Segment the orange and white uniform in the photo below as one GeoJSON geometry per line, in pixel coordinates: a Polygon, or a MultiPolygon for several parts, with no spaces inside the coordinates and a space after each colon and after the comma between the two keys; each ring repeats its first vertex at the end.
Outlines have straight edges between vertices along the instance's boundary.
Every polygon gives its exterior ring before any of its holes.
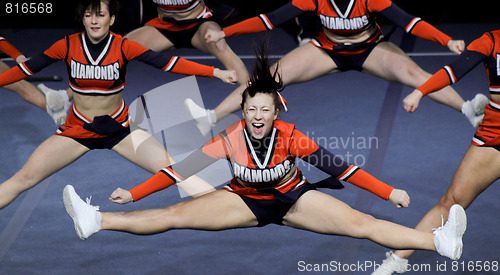
{"type": "Polygon", "coordinates": [[[318,37],[310,43],[327,50],[335,51],[340,54],[350,55],[351,54],[358,54],[369,49],[362,44],[378,43],[382,38],[382,32],[379,26],[376,22],[376,16],[381,15],[389,20],[409,33],[421,38],[437,42],[445,46],[451,38],[438,30],[420,18],[409,15],[389,0],[349,0],[345,1],[327,0],[294,0],[272,12],[251,18],[223,29],[227,37],[244,33],[254,33],[272,29],[304,12],[309,11],[314,12],[320,18],[323,28],[318,37]],[[326,36],[325,31],[338,35],[348,37],[351,35],[360,33],[372,27],[376,28],[375,33],[361,43],[347,44],[336,43],[332,41],[326,36]]]}
{"type": "MultiPolygon", "coordinates": [[[[201,13],[197,15],[196,19],[180,20],[180,21],[170,18],[166,17],[162,18],[157,17],[147,22],[145,25],[156,27],[156,28],[171,31],[182,31],[187,30],[193,28],[197,26],[205,19],[211,18],[213,15],[211,10],[205,6],[201,13]]],[[[160,11],[167,13],[185,13],[190,11],[194,9],[200,5],[204,5],[204,2],[201,0],[152,0],[157,6],[160,11]]]]}
{"type": "MultiPolygon", "coordinates": [[[[484,34],[479,38],[470,43],[462,54],[452,63],[446,66],[434,74],[428,81],[418,88],[425,95],[438,90],[456,82],[479,64],[483,62],[489,82],[489,92],[492,96],[500,94],[500,30],[495,30],[484,34]]],[[[479,124],[479,128],[472,139],[471,143],[478,146],[500,146],[500,103],[490,99],[489,103],[485,108],[483,121],[479,124]]]]}
{"type": "Polygon", "coordinates": [[[242,120],[227,128],[202,147],[180,162],[165,168],[142,184],[130,190],[135,201],[145,197],[150,194],[166,188],[185,179],[203,169],[219,159],[226,159],[230,162],[234,176],[231,183],[227,185],[223,189],[251,199],[264,200],[276,200],[278,195],[288,194],[303,187],[307,184],[307,180],[295,164],[295,159],[298,157],[336,178],[348,182],[365,189],[387,200],[393,188],[378,180],[356,166],[346,163],[340,158],[333,155],[296,129],[294,125],[280,120],[274,120],[274,126],[269,135],[261,140],[253,140],[245,129],[245,121],[242,120]]]}
{"type": "MultiPolygon", "coordinates": [[[[164,71],[180,74],[213,77],[214,67],[206,66],[177,57],[158,53],[148,49],[136,42],[128,40],[112,32],[97,44],[92,44],[86,34],[82,32],[68,36],[58,41],[43,53],[35,56],[31,59],[14,67],[0,75],[0,87],[25,78],[41,70],[45,67],[60,60],[65,62],[68,74],[70,88],[76,93],[91,96],[107,96],[121,93],[126,86],[126,72],[127,64],[133,59],[153,66],[164,71]]],[[[116,133],[128,130],[128,108],[123,101],[121,105],[112,115],[93,118],[85,118],[73,104],[65,124],[55,133],[73,138],[76,140],[109,137],[116,133]]]]}

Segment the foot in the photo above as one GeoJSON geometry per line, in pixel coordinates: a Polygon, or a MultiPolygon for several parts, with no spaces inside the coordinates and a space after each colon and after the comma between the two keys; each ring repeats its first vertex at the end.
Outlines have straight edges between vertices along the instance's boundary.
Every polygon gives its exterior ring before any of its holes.
{"type": "Polygon", "coordinates": [[[193,118],[198,129],[203,136],[207,135],[215,124],[212,117],[213,115],[209,114],[210,110],[207,110],[197,105],[192,99],[188,98],[184,102],[186,108],[192,118],[193,118]]]}
{"type": "Polygon", "coordinates": [[[480,122],[481,123],[482,122],[484,115],[484,110],[489,101],[487,97],[485,95],[478,93],[472,100],[464,102],[462,106],[462,113],[467,117],[469,121],[473,126],[473,127],[477,128],[480,122]]]}
{"type": "Polygon", "coordinates": [[[377,267],[377,269],[371,274],[374,275],[389,275],[395,273],[393,272],[399,273],[403,273],[407,271],[408,261],[407,259],[400,258],[398,257],[396,258],[392,251],[386,253],[386,258],[381,265],[377,267]]]}
{"type": "Polygon", "coordinates": [[[69,98],[65,90],[54,90],[47,87],[43,84],[40,84],[36,87],[45,95],[46,101],[46,106],[47,112],[53,119],[57,126],[61,126],[65,123],[67,114],[71,105],[69,98]]]}
{"type": "Polygon", "coordinates": [[[100,207],[90,205],[90,201],[89,197],[85,203],[78,195],[75,191],[73,186],[68,185],[64,188],[63,195],[63,199],[66,210],[73,220],[76,232],[80,239],[85,240],[93,234],[99,231],[101,227],[101,213],[98,211],[100,207]]]}
{"type": "Polygon", "coordinates": [[[448,219],[445,225],[438,228],[434,230],[434,242],[437,252],[441,255],[449,258],[452,260],[457,260],[461,257],[463,245],[462,241],[462,237],[465,232],[467,224],[467,220],[465,211],[460,205],[456,204],[450,208],[448,219]]]}

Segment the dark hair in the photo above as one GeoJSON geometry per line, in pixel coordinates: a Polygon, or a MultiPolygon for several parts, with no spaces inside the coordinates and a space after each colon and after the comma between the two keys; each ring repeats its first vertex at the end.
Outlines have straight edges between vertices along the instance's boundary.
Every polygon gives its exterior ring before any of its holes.
{"type": "Polygon", "coordinates": [[[119,2],[116,0],[80,0],[76,10],[76,14],[75,18],[77,26],[80,30],[83,30],[84,26],[83,28],[82,24],[85,12],[89,7],[92,12],[97,13],[101,10],[101,2],[107,4],[109,10],[110,16],[110,17],[115,16],[118,14],[119,8],[119,2]]]}
{"type": "Polygon", "coordinates": [[[258,93],[270,94],[274,100],[275,108],[280,111],[281,105],[278,94],[283,88],[283,83],[281,77],[278,72],[279,64],[276,64],[276,67],[273,73],[271,73],[268,55],[269,50],[268,47],[268,40],[266,39],[259,47],[255,49],[256,55],[256,61],[252,76],[251,75],[247,86],[242,95],[241,107],[243,110],[247,97],[254,97],[258,93]]]}

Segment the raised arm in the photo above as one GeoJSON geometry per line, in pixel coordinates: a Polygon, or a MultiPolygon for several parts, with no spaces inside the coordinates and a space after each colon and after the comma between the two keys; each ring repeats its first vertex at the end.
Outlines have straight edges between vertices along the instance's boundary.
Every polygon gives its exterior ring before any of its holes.
{"type": "Polygon", "coordinates": [[[456,60],[449,65],[445,66],[437,72],[423,84],[407,96],[403,101],[404,109],[408,112],[414,112],[417,108],[422,97],[445,87],[458,81],[469,72],[488,57],[493,48],[493,40],[489,34],[485,34],[481,38],[474,40],[460,56],[458,56],[456,60]]]}
{"type": "MultiPolygon", "coordinates": [[[[1,74],[0,75],[0,87],[10,84],[28,77],[40,71],[45,67],[59,60],[64,58],[66,45],[64,38],[54,44],[47,50],[43,53],[35,56],[29,60],[23,62],[1,74]]],[[[21,56],[17,56],[18,59],[21,56]]]]}
{"type": "Polygon", "coordinates": [[[185,75],[192,75],[208,77],[212,78],[216,77],[222,80],[223,82],[233,84],[238,81],[235,71],[223,70],[209,66],[204,65],[175,56],[170,56],[162,53],[158,53],[144,47],[135,41],[124,40],[123,50],[128,60],[137,60],[165,71],[185,75]]]}
{"type": "Polygon", "coordinates": [[[308,0],[294,0],[296,1],[291,1],[285,5],[269,13],[259,15],[245,20],[225,28],[222,31],[208,30],[205,36],[206,42],[215,42],[226,37],[234,36],[240,34],[255,33],[274,29],[276,27],[308,10],[315,10],[316,8],[314,1],[308,0]]]}
{"type": "Polygon", "coordinates": [[[188,178],[214,163],[219,159],[227,158],[227,148],[224,135],[221,133],[207,143],[201,148],[192,153],[183,160],[171,166],[166,167],[161,170],[143,183],[133,188],[128,191],[120,188],[116,189],[111,195],[109,199],[113,202],[123,204],[133,201],[137,201],[151,194],[167,188],[188,178]]]}
{"type": "Polygon", "coordinates": [[[453,52],[459,54],[465,49],[465,44],[463,40],[454,40],[449,36],[437,29],[427,22],[418,17],[408,14],[394,3],[388,0],[382,0],[374,1],[372,0],[368,2],[370,11],[378,13],[402,28],[407,32],[420,38],[436,42],[449,48],[453,52]]]}
{"type": "Polygon", "coordinates": [[[389,201],[398,207],[407,207],[409,204],[409,198],[405,191],[394,188],[384,183],[360,168],[354,165],[349,164],[322,147],[318,145],[312,140],[300,132],[295,129],[294,136],[294,144],[291,148],[291,153],[295,155],[324,172],[340,180],[345,181],[370,192],[384,199],[389,201]]]}
{"type": "Polygon", "coordinates": [[[25,56],[14,46],[10,43],[3,37],[0,34],[0,51],[1,51],[8,55],[12,58],[18,63],[21,63],[27,60],[25,56]]]}

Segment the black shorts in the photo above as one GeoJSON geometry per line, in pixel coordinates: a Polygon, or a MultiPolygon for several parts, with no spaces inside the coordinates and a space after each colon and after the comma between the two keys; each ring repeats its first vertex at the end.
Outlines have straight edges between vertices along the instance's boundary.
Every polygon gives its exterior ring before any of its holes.
{"type": "Polygon", "coordinates": [[[191,41],[195,34],[198,30],[201,25],[202,24],[198,24],[198,25],[188,29],[180,31],[170,31],[165,29],[157,28],[156,29],[165,37],[177,48],[194,48],[192,45],[191,41]]]}
{"type": "Polygon", "coordinates": [[[353,70],[361,71],[364,63],[369,55],[372,51],[379,43],[365,43],[352,50],[363,50],[363,52],[356,54],[350,55],[340,54],[335,51],[323,49],[331,58],[335,63],[340,71],[344,71],[353,70]]]}
{"type": "Polygon", "coordinates": [[[71,138],[73,139],[91,150],[96,149],[111,149],[125,138],[130,134],[130,128],[127,127],[120,131],[111,135],[111,136],[100,138],[92,138],[88,139],[78,138],[71,138]]]}
{"type": "Polygon", "coordinates": [[[258,222],[259,222],[257,226],[261,227],[271,223],[283,225],[283,218],[295,203],[302,195],[308,191],[313,190],[317,190],[315,186],[309,183],[305,183],[303,186],[295,190],[285,193],[273,192],[273,193],[277,200],[264,200],[254,199],[241,195],[239,195],[246,204],[257,218],[258,222]]]}

